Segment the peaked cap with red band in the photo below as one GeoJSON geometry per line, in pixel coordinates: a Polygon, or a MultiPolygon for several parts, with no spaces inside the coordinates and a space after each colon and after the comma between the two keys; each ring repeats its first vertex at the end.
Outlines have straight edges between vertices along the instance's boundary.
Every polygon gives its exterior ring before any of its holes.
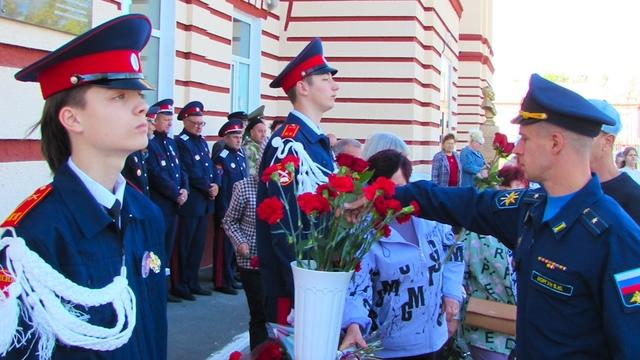
{"type": "Polygon", "coordinates": [[[322,41],[318,38],[313,38],[310,42],[282,71],[270,84],[270,88],[282,88],[286,93],[295,86],[297,82],[308,76],[329,73],[335,75],[338,71],[329,65],[323,55],[322,41]]]}
{"type": "Polygon", "coordinates": [[[157,107],[158,109],[157,113],[162,114],[172,115],[174,114],[173,105],[174,104],[173,99],[168,98],[170,99],[164,99],[159,101],[153,105],[151,106],[153,107],[157,107]]]}
{"type": "Polygon", "coordinates": [[[242,120],[238,119],[234,119],[227,121],[220,129],[218,133],[218,137],[223,137],[227,135],[234,134],[242,134],[244,130],[244,128],[242,120]]]}
{"type": "Polygon", "coordinates": [[[186,105],[182,108],[178,115],[177,119],[179,120],[183,120],[190,116],[202,116],[204,111],[204,108],[202,103],[198,101],[191,101],[186,105]]]}
{"type": "Polygon", "coordinates": [[[156,105],[149,107],[149,108],[146,114],[146,118],[148,119],[155,120],[159,111],[159,109],[156,105]]]}
{"type": "Polygon", "coordinates": [[[152,86],[144,80],[139,53],[147,43],[151,34],[151,23],[146,16],[139,14],[132,14],[115,18],[88,31],[15,74],[17,80],[27,82],[39,82],[44,99],[62,91],[84,84],[92,84],[108,88],[139,90],[151,90],[152,86]]]}

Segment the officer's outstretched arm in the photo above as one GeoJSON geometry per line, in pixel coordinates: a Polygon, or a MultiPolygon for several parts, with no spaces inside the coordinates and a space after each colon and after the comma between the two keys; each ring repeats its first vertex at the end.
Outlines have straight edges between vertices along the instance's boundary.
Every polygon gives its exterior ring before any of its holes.
{"type": "Polygon", "coordinates": [[[513,191],[514,195],[507,201],[501,198],[510,192],[485,190],[479,193],[472,187],[466,187],[450,188],[440,187],[429,181],[418,181],[396,188],[396,196],[405,207],[412,201],[416,201],[421,209],[420,217],[456,226],[461,226],[469,230],[482,234],[492,235],[504,241],[512,242],[516,240],[521,216],[521,198],[525,190],[513,191]]]}

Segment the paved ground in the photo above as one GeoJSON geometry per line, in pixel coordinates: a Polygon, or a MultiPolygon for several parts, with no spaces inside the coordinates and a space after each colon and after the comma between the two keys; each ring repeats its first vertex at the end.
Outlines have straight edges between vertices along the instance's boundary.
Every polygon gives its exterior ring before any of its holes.
{"type": "MultiPolygon", "coordinates": [[[[197,301],[183,301],[179,303],[168,303],[168,360],[182,360],[227,359],[230,352],[236,350],[243,351],[248,345],[248,337],[247,333],[249,316],[245,296],[241,289],[238,295],[233,296],[215,292],[210,296],[197,296],[197,301]]],[[[201,270],[201,283],[204,289],[212,289],[212,283],[206,279],[211,277],[211,269],[201,270]]]]}

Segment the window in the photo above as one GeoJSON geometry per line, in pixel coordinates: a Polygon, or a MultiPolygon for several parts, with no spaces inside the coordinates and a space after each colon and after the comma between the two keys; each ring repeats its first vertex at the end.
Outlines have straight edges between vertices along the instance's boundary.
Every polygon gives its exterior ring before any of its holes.
{"type": "Polygon", "coordinates": [[[453,122],[451,105],[452,107],[452,94],[451,96],[452,81],[451,77],[452,71],[451,65],[447,59],[443,55],[441,59],[441,64],[440,69],[441,73],[440,92],[440,104],[441,116],[440,123],[441,133],[443,136],[451,131],[451,130],[455,125],[453,122]]]}
{"type": "Polygon", "coordinates": [[[254,109],[259,105],[260,86],[260,22],[256,19],[240,14],[236,14],[233,19],[232,59],[231,68],[231,85],[230,112],[237,111],[242,111],[249,112],[254,109]]]}
{"type": "Polygon", "coordinates": [[[173,98],[173,89],[174,79],[173,62],[175,51],[174,45],[175,31],[175,3],[168,1],[146,0],[122,0],[124,13],[140,13],[145,15],[150,19],[153,28],[151,37],[148,43],[143,50],[140,55],[143,70],[146,80],[150,82],[154,88],[154,91],[145,92],[145,97],[148,104],[152,104],[156,102],[160,99],[169,98],[173,98]]]}

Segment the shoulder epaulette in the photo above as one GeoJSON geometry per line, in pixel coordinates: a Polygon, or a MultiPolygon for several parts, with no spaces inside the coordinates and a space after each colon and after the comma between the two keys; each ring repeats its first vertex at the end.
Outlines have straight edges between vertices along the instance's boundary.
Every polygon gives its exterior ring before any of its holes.
{"type": "Polygon", "coordinates": [[[226,149],[224,149],[220,152],[219,157],[226,158],[226,157],[229,153],[230,152],[226,149]]]}
{"type": "Polygon", "coordinates": [[[288,138],[290,139],[295,137],[300,128],[300,126],[296,124],[286,124],[284,128],[281,135],[281,138],[288,138]]]}
{"type": "Polygon", "coordinates": [[[181,139],[185,141],[189,140],[189,136],[186,134],[182,134],[180,137],[181,139]]]}
{"type": "Polygon", "coordinates": [[[499,209],[503,209],[514,208],[518,207],[520,202],[523,197],[523,193],[527,190],[506,190],[498,192],[495,196],[496,207],[499,209]]]}
{"type": "Polygon", "coordinates": [[[27,198],[19,205],[16,208],[4,221],[0,226],[1,227],[15,227],[30,210],[32,209],[50,193],[53,187],[51,183],[38,188],[34,192],[34,193],[27,198]]]}
{"type": "Polygon", "coordinates": [[[542,191],[532,190],[534,191],[527,191],[523,196],[523,201],[529,203],[536,203],[541,201],[545,199],[546,197],[546,193],[542,191]]]}
{"type": "Polygon", "coordinates": [[[582,222],[593,235],[599,235],[607,229],[609,225],[601,218],[591,208],[587,208],[582,211],[581,218],[582,222]]]}

